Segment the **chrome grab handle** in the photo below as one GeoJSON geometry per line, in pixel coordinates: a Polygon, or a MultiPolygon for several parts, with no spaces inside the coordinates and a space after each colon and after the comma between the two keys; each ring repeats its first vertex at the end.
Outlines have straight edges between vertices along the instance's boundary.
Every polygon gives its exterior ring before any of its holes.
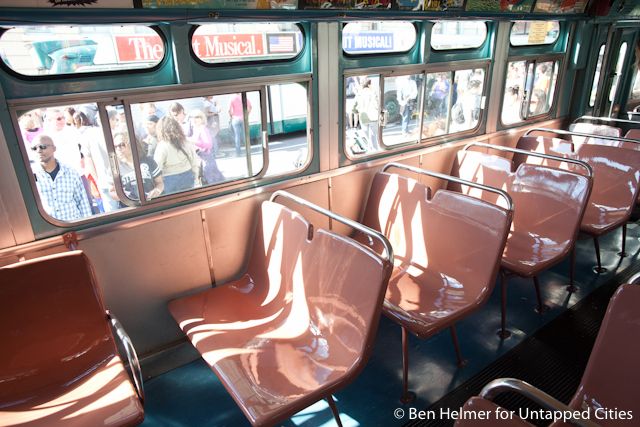
{"type": "Polygon", "coordinates": [[[525,132],[524,136],[529,136],[530,133],[537,131],[542,132],[555,133],[559,135],[582,136],[580,137],[603,139],[612,140],[622,142],[628,142],[638,144],[640,144],[640,140],[633,139],[627,138],[602,135],[592,134],[580,132],[568,131],[560,129],[540,128],[532,128],[525,132]]]}
{"type": "Polygon", "coordinates": [[[394,261],[393,249],[387,238],[382,234],[366,226],[355,221],[337,214],[329,210],[314,204],[304,199],[282,190],[278,190],[271,195],[270,201],[274,202],[276,198],[283,197],[322,214],[330,218],[349,226],[362,233],[378,240],[382,243],[386,253],[386,258],[393,267],[394,261]]]}
{"type": "Polygon", "coordinates": [[[541,153],[514,148],[509,147],[497,146],[489,144],[477,142],[473,142],[466,145],[463,149],[463,151],[467,151],[469,147],[474,146],[489,148],[498,151],[511,152],[531,156],[543,158],[560,162],[575,164],[584,168],[587,172],[589,178],[593,178],[593,169],[589,164],[581,160],[556,156],[544,153],[541,153]]]}
{"type": "Polygon", "coordinates": [[[106,312],[107,318],[111,323],[112,327],[115,329],[117,338],[123,345],[127,358],[129,364],[133,373],[133,379],[136,390],[141,402],[144,402],[144,396],[143,377],[137,354],[130,338],[124,329],[122,325],[112,313],[108,309],[106,312]]]}
{"type": "MultiPolygon", "coordinates": [[[[515,392],[531,400],[547,410],[575,413],[577,411],[569,407],[546,393],[531,385],[521,380],[510,378],[501,378],[492,381],[483,388],[480,393],[480,397],[492,401],[499,395],[506,392],[515,392]]],[[[565,421],[571,424],[581,427],[597,427],[599,425],[588,419],[574,419],[572,418],[565,421]]]]}
{"type": "Polygon", "coordinates": [[[638,125],[637,121],[622,119],[616,118],[602,117],[598,117],[586,115],[577,118],[572,122],[575,124],[581,121],[599,121],[617,123],[624,123],[638,125]]]}
{"type": "Polygon", "coordinates": [[[482,190],[498,194],[506,200],[509,211],[513,212],[513,201],[509,194],[503,190],[469,181],[460,178],[431,171],[399,163],[392,162],[384,166],[382,170],[383,172],[392,167],[405,170],[424,175],[438,178],[447,181],[455,182],[460,184],[478,188],[482,190]]]}

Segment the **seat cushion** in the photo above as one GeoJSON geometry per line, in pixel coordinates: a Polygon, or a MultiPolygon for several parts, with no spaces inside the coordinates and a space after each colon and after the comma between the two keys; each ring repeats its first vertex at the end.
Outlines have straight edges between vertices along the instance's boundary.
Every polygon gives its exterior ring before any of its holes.
{"type": "Polygon", "coordinates": [[[84,427],[89,426],[103,427],[112,426],[133,426],[141,423],[144,417],[143,409],[129,377],[119,357],[115,356],[92,372],[63,388],[55,386],[41,391],[30,399],[12,403],[3,402],[0,408],[0,427],[18,425],[27,427],[46,426],[84,427]]]}

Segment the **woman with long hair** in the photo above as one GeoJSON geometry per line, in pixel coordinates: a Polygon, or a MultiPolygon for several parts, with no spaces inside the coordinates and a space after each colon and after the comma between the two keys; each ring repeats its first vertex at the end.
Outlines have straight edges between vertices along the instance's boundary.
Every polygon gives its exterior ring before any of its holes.
{"type": "Polygon", "coordinates": [[[199,184],[200,159],[196,153],[195,147],[185,136],[180,123],[171,117],[165,116],[158,121],[157,126],[157,131],[158,143],[154,155],[154,159],[162,171],[164,182],[164,194],[169,194],[193,188],[199,184]]]}

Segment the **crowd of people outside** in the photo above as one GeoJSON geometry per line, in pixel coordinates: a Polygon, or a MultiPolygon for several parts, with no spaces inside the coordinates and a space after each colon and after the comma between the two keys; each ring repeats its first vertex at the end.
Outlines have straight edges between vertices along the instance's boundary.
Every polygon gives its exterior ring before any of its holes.
{"type": "MultiPolygon", "coordinates": [[[[220,146],[221,116],[227,116],[236,156],[241,156],[245,148],[245,119],[252,109],[249,100],[245,116],[241,94],[226,95],[228,110],[223,112],[219,100],[213,96],[189,99],[188,109],[180,102],[143,103],[132,105],[133,134],[129,132],[123,107],[107,107],[107,114],[124,195],[134,201],[140,200],[134,154],[136,150],[142,186],[147,200],[197,187],[221,182],[226,179],[217,164],[220,146]]],[[[70,106],[34,109],[21,114],[18,120],[23,141],[26,147],[43,208],[53,218],[63,221],[76,221],[97,214],[110,212],[127,206],[117,192],[96,104],[79,104],[70,106]]]]}
{"type": "Polygon", "coordinates": [[[426,138],[473,129],[480,120],[485,73],[483,69],[470,69],[451,72],[432,73],[426,74],[426,79],[422,74],[386,77],[384,83],[385,92],[381,111],[379,75],[348,77],[345,82],[346,103],[345,104],[347,145],[353,154],[361,154],[379,151],[382,144],[378,140],[381,133],[385,146],[415,141],[420,127],[420,109],[423,105],[423,126],[422,137],[426,138]],[[385,120],[384,127],[380,134],[380,120],[383,116],[385,120]],[[423,93],[426,97],[422,103],[423,93]]]}

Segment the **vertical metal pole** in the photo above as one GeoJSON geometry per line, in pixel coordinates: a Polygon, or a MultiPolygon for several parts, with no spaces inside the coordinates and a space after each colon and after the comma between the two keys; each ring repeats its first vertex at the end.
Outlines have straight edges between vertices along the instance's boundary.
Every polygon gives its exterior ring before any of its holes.
{"type": "Polygon", "coordinates": [[[625,223],[622,228],[622,243],[621,252],[618,253],[618,255],[622,257],[626,257],[627,255],[626,250],[625,252],[626,244],[627,224],[625,223]]]}
{"type": "Polygon", "coordinates": [[[537,305],[536,310],[539,314],[542,314],[545,310],[546,312],[546,307],[543,305],[540,290],[539,281],[537,276],[533,276],[533,280],[536,294],[537,301],[537,305]]]}
{"type": "Polygon", "coordinates": [[[506,314],[507,306],[506,308],[507,294],[507,282],[506,273],[502,270],[500,271],[501,287],[501,329],[498,334],[501,339],[506,339],[512,334],[506,328],[506,314]]]}
{"type": "Polygon", "coordinates": [[[400,400],[404,404],[410,403],[415,400],[415,394],[408,390],[408,369],[409,365],[408,352],[408,342],[409,338],[407,329],[404,327],[402,327],[402,351],[403,373],[403,392],[400,400]]]}
{"type": "Polygon", "coordinates": [[[466,365],[466,361],[462,358],[462,356],[456,330],[455,325],[452,325],[450,328],[451,335],[453,342],[456,354],[457,362],[457,366],[461,368],[465,366],[466,365]]]}
{"type": "Polygon", "coordinates": [[[570,255],[570,259],[569,284],[567,287],[567,291],[571,293],[576,292],[577,288],[574,283],[575,275],[575,243],[574,246],[571,251],[570,255]]]}
{"type": "Polygon", "coordinates": [[[333,395],[327,395],[326,399],[332,412],[337,425],[340,427],[342,427],[342,424],[339,415],[339,413],[335,404],[335,402],[332,396],[333,395]]]}

